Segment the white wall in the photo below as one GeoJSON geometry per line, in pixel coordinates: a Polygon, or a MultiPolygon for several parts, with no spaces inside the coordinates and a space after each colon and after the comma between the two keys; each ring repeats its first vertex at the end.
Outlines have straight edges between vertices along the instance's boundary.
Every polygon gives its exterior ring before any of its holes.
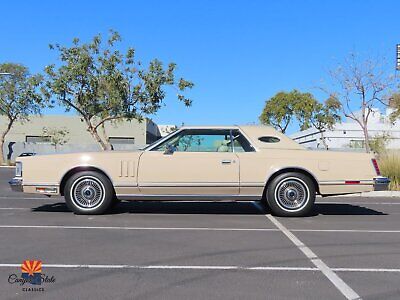
{"type": "MultiPolygon", "coordinates": [[[[326,130],[324,133],[329,149],[343,149],[350,148],[350,143],[356,143],[350,141],[363,141],[364,139],[363,132],[359,124],[353,120],[347,118],[343,123],[339,123],[334,126],[333,130],[326,130]]],[[[378,109],[374,109],[374,112],[371,114],[368,125],[369,134],[371,137],[380,136],[384,134],[389,134],[390,138],[387,145],[388,149],[400,149],[400,123],[398,120],[394,125],[389,121],[390,109],[386,110],[385,114],[382,114],[378,109]]],[[[306,130],[297,132],[289,136],[297,142],[300,143],[306,147],[313,148],[324,148],[323,144],[321,141],[321,135],[316,129],[312,128],[306,130]]]]}

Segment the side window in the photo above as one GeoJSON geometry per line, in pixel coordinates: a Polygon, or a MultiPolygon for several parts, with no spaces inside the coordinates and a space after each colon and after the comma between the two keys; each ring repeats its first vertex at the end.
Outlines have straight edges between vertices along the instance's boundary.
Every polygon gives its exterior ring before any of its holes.
{"type": "Polygon", "coordinates": [[[255,150],[254,148],[244,136],[237,130],[233,130],[232,133],[233,143],[233,147],[235,152],[254,152],[255,150]]]}
{"type": "Polygon", "coordinates": [[[171,145],[174,149],[175,152],[232,152],[232,149],[229,130],[218,130],[196,129],[192,130],[188,129],[182,131],[182,132],[168,140],[152,150],[153,151],[165,151],[167,146],[167,145],[171,145]]]}

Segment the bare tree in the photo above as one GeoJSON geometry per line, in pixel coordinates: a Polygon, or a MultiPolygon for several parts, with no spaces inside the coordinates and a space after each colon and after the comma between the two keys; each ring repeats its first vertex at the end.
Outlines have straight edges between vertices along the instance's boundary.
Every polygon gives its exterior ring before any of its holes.
{"type": "Polygon", "coordinates": [[[353,120],[359,124],[363,132],[365,143],[365,151],[370,152],[368,128],[368,122],[374,107],[381,104],[386,105],[386,101],[385,97],[394,83],[394,77],[389,75],[385,69],[384,59],[371,60],[373,59],[359,60],[358,55],[352,54],[334,70],[329,73],[334,84],[332,90],[323,89],[332,96],[337,98],[342,104],[341,108],[344,115],[348,118],[353,120]]]}

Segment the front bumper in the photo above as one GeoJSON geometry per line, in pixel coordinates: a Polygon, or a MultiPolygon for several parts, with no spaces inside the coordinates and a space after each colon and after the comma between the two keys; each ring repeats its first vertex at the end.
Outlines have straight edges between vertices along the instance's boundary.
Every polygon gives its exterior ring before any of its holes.
{"type": "Polygon", "coordinates": [[[11,187],[12,191],[18,192],[22,192],[23,191],[22,178],[19,178],[15,177],[9,181],[10,189],[11,187]]]}
{"type": "Polygon", "coordinates": [[[373,179],[374,185],[374,191],[384,191],[388,190],[390,181],[390,179],[386,177],[377,177],[373,179]]]}

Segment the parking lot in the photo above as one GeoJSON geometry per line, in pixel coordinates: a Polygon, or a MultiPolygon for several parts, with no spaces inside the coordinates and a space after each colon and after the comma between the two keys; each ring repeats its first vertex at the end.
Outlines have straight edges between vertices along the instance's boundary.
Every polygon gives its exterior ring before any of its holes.
{"type": "Polygon", "coordinates": [[[62,199],[12,193],[6,181],[13,175],[14,169],[0,168],[0,299],[12,299],[21,297],[59,299],[278,299],[398,299],[400,295],[400,198],[364,198],[360,197],[318,198],[315,213],[307,218],[273,218],[265,207],[255,202],[123,202],[106,216],[77,216],[68,211],[62,199]],[[22,286],[8,282],[10,274],[21,274],[20,264],[27,259],[43,261],[42,273],[54,277],[56,281],[42,284],[44,291],[24,291],[22,287],[34,287],[29,284],[22,286]]]}

